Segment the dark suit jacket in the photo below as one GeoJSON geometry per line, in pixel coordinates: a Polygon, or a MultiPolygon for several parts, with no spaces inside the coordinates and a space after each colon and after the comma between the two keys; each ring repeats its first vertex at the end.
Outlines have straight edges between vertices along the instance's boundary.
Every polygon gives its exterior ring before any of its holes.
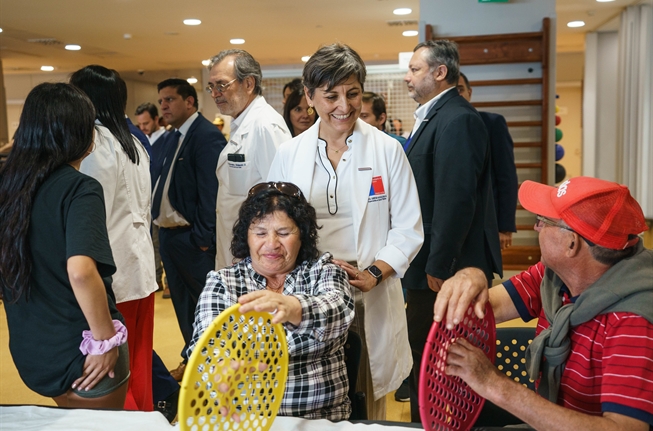
{"type": "MultiPolygon", "coordinates": [[[[169,199],[172,205],[191,225],[191,239],[197,247],[208,247],[215,250],[216,203],[218,184],[216,173],[216,168],[219,155],[226,144],[226,140],[220,131],[199,113],[198,118],[192,123],[178,153],[174,166],[168,194],[169,199]]],[[[170,133],[166,139],[165,145],[176,145],[174,141],[175,134],[170,133]]]]}
{"type": "Polygon", "coordinates": [[[473,266],[482,269],[490,281],[494,272],[501,274],[502,269],[499,239],[495,213],[492,198],[488,136],[484,125],[477,111],[454,89],[444,94],[429,111],[424,121],[411,139],[406,153],[416,180],[423,219],[425,238],[424,245],[410,266],[403,280],[403,286],[408,289],[428,289],[426,274],[442,279],[447,279],[463,268],[473,266]]]}
{"type": "Polygon", "coordinates": [[[126,119],[130,133],[136,137],[142,144],[146,150],[148,154],[151,158],[152,152],[152,148],[147,137],[138,127],[134,125],[127,116],[126,119]]]}
{"type": "Polygon", "coordinates": [[[514,158],[514,145],[505,119],[502,115],[486,112],[479,112],[487,129],[490,140],[490,149],[492,165],[491,174],[495,209],[497,217],[498,228],[499,232],[516,232],[515,216],[518,188],[518,182],[514,158]]]}

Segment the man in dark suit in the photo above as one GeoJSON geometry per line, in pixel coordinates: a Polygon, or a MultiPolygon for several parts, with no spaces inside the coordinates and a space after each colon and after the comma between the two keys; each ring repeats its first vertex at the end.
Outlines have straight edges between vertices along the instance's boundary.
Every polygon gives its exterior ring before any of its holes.
{"type": "Polygon", "coordinates": [[[501,259],[496,218],[492,198],[488,135],[479,113],[455,90],[459,75],[459,57],[456,45],[448,41],[430,41],[417,45],[409,65],[409,69],[404,79],[411,97],[420,104],[415,113],[416,123],[405,146],[406,152],[416,180],[423,220],[425,237],[424,244],[402,281],[403,287],[407,289],[407,311],[409,338],[414,361],[411,383],[411,421],[420,422],[417,398],[417,391],[422,353],[432,320],[435,297],[443,282],[462,268],[469,266],[480,268],[491,282],[494,272],[501,273],[501,259]]]}
{"type": "Polygon", "coordinates": [[[172,301],[185,344],[182,355],[184,359],[178,368],[170,372],[177,380],[181,380],[187,359],[186,350],[192,335],[195,308],[200,294],[204,286],[207,273],[214,269],[215,253],[215,214],[218,185],[215,171],[219,154],[227,143],[220,131],[199,113],[196,90],[184,79],[168,79],[158,84],[159,100],[163,117],[176,129],[166,137],[161,171],[153,173],[158,179],[154,188],[152,210],[152,221],[159,226],[160,252],[166,272],[172,301]]]}
{"type": "MultiPolygon", "coordinates": [[[[488,132],[490,140],[491,168],[491,173],[494,203],[497,219],[501,249],[509,247],[512,243],[512,235],[516,230],[515,214],[516,210],[518,187],[518,182],[514,158],[514,145],[505,119],[502,115],[494,113],[479,111],[488,132]]],[[[457,87],[458,93],[469,102],[471,103],[472,89],[466,76],[461,72],[457,87]]]]}

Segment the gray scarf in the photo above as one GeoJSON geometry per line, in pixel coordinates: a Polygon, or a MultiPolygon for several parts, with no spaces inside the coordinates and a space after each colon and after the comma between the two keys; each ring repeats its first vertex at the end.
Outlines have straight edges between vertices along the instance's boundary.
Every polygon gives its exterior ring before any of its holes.
{"type": "Polygon", "coordinates": [[[536,380],[541,370],[542,376],[538,389],[538,393],[553,403],[557,403],[559,387],[564,366],[570,352],[569,330],[592,319],[598,315],[614,312],[629,312],[642,316],[653,324],[653,250],[645,250],[640,239],[635,255],[614,265],[598,280],[581,294],[574,303],[562,306],[562,298],[560,292],[563,282],[553,271],[547,268],[540,288],[543,309],[550,326],[536,337],[526,351],[526,366],[532,380],[536,380]],[[547,361],[542,361],[543,356],[547,361]]]}

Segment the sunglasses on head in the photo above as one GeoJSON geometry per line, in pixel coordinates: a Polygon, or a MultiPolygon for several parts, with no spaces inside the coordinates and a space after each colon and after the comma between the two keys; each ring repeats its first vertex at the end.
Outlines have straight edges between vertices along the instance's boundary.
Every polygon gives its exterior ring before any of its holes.
{"type": "Polygon", "coordinates": [[[301,191],[295,184],[287,182],[269,182],[265,183],[260,183],[255,185],[250,189],[248,193],[248,197],[251,197],[261,192],[268,190],[275,190],[280,192],[285,195],[298,198],[304,200],[305,199],[301,191]]]}

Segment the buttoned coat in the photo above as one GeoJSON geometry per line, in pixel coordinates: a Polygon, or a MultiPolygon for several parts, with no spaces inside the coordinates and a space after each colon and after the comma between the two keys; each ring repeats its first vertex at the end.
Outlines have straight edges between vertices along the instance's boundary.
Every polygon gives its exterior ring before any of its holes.
{"type": "MultiPolygon", "coordinates": [[[[219,155],[227,142],[220,130],[198,112],[198,116],[193,122],[184,137],[178,152],[172,172],[168,193],[168,197],[173,208],[181,214],[191,225],[191,237],[196,247],[207,247],[213,251],[215,244],[215,205],[218,188],[218,182],[214,174],[219,155]]],[[[177,145],[174,133],[170,133],[163,144],[168,145],[177,145]]]]}
{"type": "Polygon", "coordinates": [[[427,274],[440,279],[448,279],[460,269],[472,266],[482,269],[490,281],[493,277],[493,272],[501,274],[502,269],[498,230],[492,195],[491,181],[489,140],[485,126],[479,114],[454,88],[443,95],[429,111],[419,128],[411,138],[406,153],[415,177],[423,219],[425,238],[424,245],[402,281],[404,287],[408,289],[428,289],[427,274]]]}

